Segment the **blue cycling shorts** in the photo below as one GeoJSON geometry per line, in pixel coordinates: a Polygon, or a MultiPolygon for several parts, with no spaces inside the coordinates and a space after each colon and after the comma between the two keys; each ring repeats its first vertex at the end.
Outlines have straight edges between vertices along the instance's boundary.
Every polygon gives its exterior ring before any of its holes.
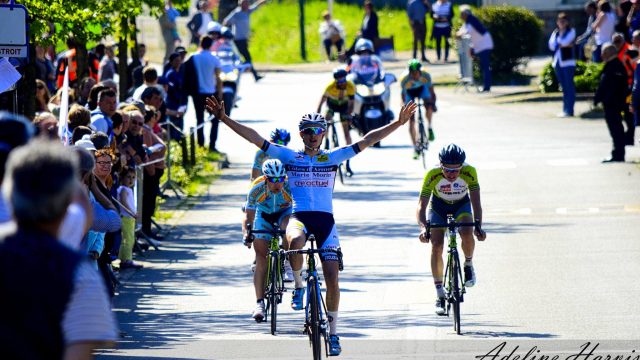
{"type": "Polygon", "coordinates": [[[426,104],[430,104],[432,103],[431,99],[431,95],[430,91],[428,87],[423,85],[417,88],[409,89],[406,90],[404,95],[405,99],[405,103],[406,103],[416,98],[421,98],[426,104]]]}
{"type": "MultiPolygon", "coordinates": [[[[290,206],[288,209],[281,211],[273,213],[265,213],[258,211],[255,217],[253,227],[254,230],[272,230],[274,222],[278,226],[281,224],[284,218],[292,213],[292,209],[290,206]]],[[[255,234],[255,239],[259,239],[267,241],[271,241],[271,236],[268,234],[255,234]]]]}

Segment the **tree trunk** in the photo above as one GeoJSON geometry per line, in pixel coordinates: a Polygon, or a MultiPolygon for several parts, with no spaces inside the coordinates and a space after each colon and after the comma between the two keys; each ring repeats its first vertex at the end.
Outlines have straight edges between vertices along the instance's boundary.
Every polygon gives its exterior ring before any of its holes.
{"type": "Polygon", "coordinates": [[[127,52],[128,36],[127,38],[128,30],[128,19],[124,16],[121,20],[121,34],[119,39],[118,48],[118,63],[119,85],[119,98],[121,102],[125,101],[128,91],[127,86],[129,83],[129,75],[127,71],[127,52]]]}
{"type": "Polygon", "coordinates": [[[76,46],[76,54],[77,72],[76,70],[77,77],[76,86],[84,78],[89,76],[89,72],[88,53],[86,46],[86,41],[79,41],[76,46]]]}

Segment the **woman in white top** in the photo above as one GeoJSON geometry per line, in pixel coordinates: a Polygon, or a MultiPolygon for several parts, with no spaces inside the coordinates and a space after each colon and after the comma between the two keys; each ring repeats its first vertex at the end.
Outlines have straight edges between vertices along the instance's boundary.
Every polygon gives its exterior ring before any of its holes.
{"type": "Polygon", "coordinates": [[[576,94],[574,78],[576,64],[574,50],[576,35],[575,29],[571,28],[567,17],[565,13],[559,13],[557,20],[557,27],[550,36],[548,43],[549,49],[554,52],[553,59],[553,64],[557,78],[562,89],[563,95],[563,112],[558,116],[563,117],[569,117],[574,115],[574,106],[576,94]]]}
{"type": "Polygon", "coordinates": [[[613,35],[616,21],[616,16],[611,7],[609,1],[605,0],[600,0],[598,4],[598,11],[593,26],[595,33],[594,40],[595,38],[596,47],[592,53],[592,61],[597,62],[602,62],[601,53],[602,45],[607,42],[611,42],[612,36],[613,35]]]}
{"type": "Polygon", "coordinates": [[[439,62],[441,58],[441,40],[444,40],[445,52],[444,61],[447,62],[449,53],[449,39],[451,35],[452,24],[451,22],[453,18],[453,5],[447,0],[438,0],[432,7],[432,16],[434,20],[432,31],[432,37],[435,41],[436,45],[437,58],[439,62]]]}

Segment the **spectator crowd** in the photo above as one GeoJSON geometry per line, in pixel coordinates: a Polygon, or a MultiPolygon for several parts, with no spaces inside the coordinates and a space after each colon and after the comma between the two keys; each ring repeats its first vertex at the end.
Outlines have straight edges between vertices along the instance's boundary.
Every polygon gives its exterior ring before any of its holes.
{"type": "Polygon", "coordinates": [[[637,0],[625,0],[615,6],[607,0],[589,1],[585,5],[585,11],[588,18],[585,31],[579,37],[566,13],[558,13],[557,26],[549,38],[548,45],[553,54],[552,62],[558,81],[563,93],[563,110],[558,116],[567,117],[574,116],[574,108],[576,93],[574,78],[577,60],[591,61],[595,63],[603,63],[600,81],[594,96],[594,105],[603,104],[605,119],[613,144],[611,154],[602,162],[625,162],[625,146],[634,146],[634,137],[640,111],[640,67],[637,66],[640,61],[640,7],[637,0]],[[588,49],[592,53],[588,57],[588,49]]]}

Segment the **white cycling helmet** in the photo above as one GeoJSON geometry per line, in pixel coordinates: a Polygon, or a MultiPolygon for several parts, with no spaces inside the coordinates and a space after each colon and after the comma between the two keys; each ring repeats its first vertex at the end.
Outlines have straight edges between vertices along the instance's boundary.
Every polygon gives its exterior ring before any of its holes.
{"type": "Polygon", "coordinates": [[[219,23],[215,21],[210,21],[207,25],[207,33],[211,33],[216,32],[220,33],[222,28],[222,25],[219,23]]]}
{"type": "Polygon", "coordinates": [[[282,177],[286,175],[286,172],[283,165],[281,161],[277,159],[268,159],[263,163],[262,167],[262,171],[265,176],[270,177],[282,177]]]}
{"type": "Polygon", "coordinates": [[[301,120],[299,124],[299,130],[301,131],[307,127],[319,127],[326,131],[327,126],[327,122],[323,115],[315,112],[311,112],[313,113],[308,113],[302,116],[301,120]]]}
{"type": "Polygon", "coordinates": [[[369,40],[364,38],[359,38],[361,39],[358,39],[355,45],[355,52],[358,53],[362,51],[370,51],[372,54],[374,51],[373,43],[369,40]]]}

